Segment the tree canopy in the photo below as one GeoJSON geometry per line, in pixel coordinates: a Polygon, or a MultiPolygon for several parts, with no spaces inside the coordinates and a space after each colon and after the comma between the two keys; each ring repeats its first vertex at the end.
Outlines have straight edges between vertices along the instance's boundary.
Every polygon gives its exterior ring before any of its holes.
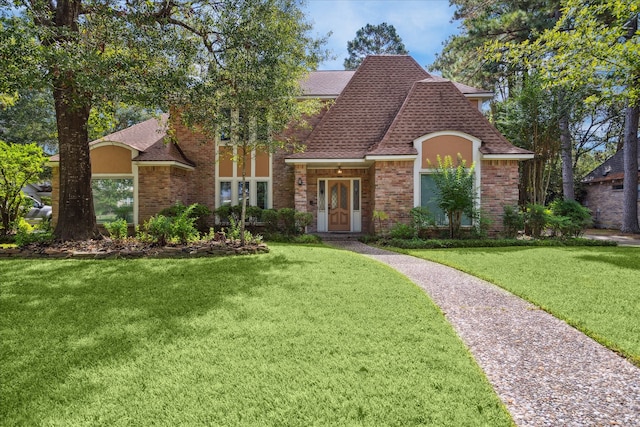
{"type": "Polygon", "coordinates": [[[0,63],[4,72],[0,79],[0,93],[10,94],[30,88],[51,90],[54,98],[60,159],[60,203],[55,236],[61,240],[79,240],[95,235],[96,225],[92,199],[88,139],[88,123],[93,109],[106,105],[116,99],[124,103],[167,109],[171,105],[209,105],[211,111],[234,102],[251,98],[268,111],[274,130],[294,112],[295,104],[289,100],[298,93],[297,81],[306,71],[314,68],[318,58],[320,42],[311,38],[297,0],[205,0],[199,1],[167,0],[132,0],[125,2],[113,0],[0,0],[0,5],[13,5],[18,14],[2,17],[0,36],[0,63]],[[253,69],[248,77],[247,60],[249,55],[253,69]],[[236,76],[245,76],[246,84],[237,83],[236,76]],[[269,96],[274,103],[263,102],[269,96]]]}
{"type": "Polygon", "coordinates": [[[408,54],[408,51],[403,43],[394,26],[384,22],[378,25],[374,25],[368,24],[358,30],[355,38],[347,43],[347,47],[349,55],[344,61],[344,66],[346,70],[355,70],[367,55],[378,54],[408,54]]]}

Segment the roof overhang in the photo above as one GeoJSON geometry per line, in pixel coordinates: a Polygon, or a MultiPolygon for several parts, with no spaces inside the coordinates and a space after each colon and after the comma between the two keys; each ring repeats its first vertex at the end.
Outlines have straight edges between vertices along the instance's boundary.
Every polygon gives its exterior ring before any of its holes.
{"type": "Polygon", "coordinates": [[[525,160],[534,159],[534,153],[528,154],[523,154],[481,154],[481,160],[525,160]]]}
{"type": "Polygon", "coordinates": [[[367,155],[365,160],[380,161],[412,161],[414,160],[419,156],[415,155],[367,155]]]}
{"type": "Polygon", "coordinates": [[[307,165],[308,168],[325,168],[329,167],[334,168],[338,167],[347,168],[369,167],[373,162],[363,158],[311,158],[307,159],[297,158],[284,159],[286,164],[301,165],[307,165]]]}
{"type": "Polygon", "coordinates": [[[139,167],[143,167],[162,166],[174,167],[187,170],[194,170],[196,167],[179,162],[175,161],[138,161],[135,160],[131,163],[139,167]]]}

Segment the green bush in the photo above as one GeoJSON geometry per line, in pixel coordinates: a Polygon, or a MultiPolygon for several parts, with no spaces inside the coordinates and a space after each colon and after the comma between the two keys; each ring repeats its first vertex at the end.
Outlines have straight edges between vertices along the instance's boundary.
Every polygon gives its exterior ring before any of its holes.
{"type": "Polygon", "coordinates": [[[246,219],[249,224],[253,226],[255,226],[257,222],[261,220],[262,214],[262,208],[261,208],[257,206],[247,206],[246,211],[246,219]]]}
{"type": "Polygon", "coordinates": [[[574,200],[557,200],[549,205],[555,219],[552,224],[554,232],[558,232],[563,236],[578,237],[583,234],[585,229],[592,225],[592,219],[590,210],[574,200]]]}
{"type": "Polygon", "coordinates": [[[199,230],[205,232],[208,230],[207,219],[212,213],[210,209],[207,206],[197,203],[186,206],[179,201],[171,206],[160,211],[159,214],[167,217],[174,218],[186,213],[186,215],[194,220],[193,225],[199,230]]]}
{"type": "Polygon", "coordinates": [[[310,225],[313,221],[313,214],[306,212],[301,212],[295,211],[294,217],[296,228],[296,233],[304,234],[306,231],[306,227],[310,225]]]}
{"type": "Polygon", "coordinates": [[[411,222],[412,227],[413,227],[418,235],[424,230],[427,230],[436,226],[435,218],[427,207],[415,207],[410,210],[411,222]]]}
{"type": "Polygon", "coordinates": [[[278,210],[279,230],[285,234],[294,235],[299,234],[296,226],[295,212],[296,213],[295,209],[289,208],[282,208],[278,210]]]}
{"type": "Polygon", "coordinates": [[[522,213],[517,206],[510,206],[508,205],[503,207],[503,221],[504,233],[507,238],[515,238],[520,230],[523,230],[524,226],[524,218],[522,213]]]}
{"type": "Polygon", "coordinates": [[[261,214],[261,220],[263,223],[266,231],[272,233],[276,232],[278,229],[278,212],[273,209],[264,209],[261,214]]]}
{"type": "Polygon", "coordinates": [[[391,238],[398,239],[411,239],[415,236],[416,232],[414,228],[409,225],[401,223],[395,223],[390,230],[390,234],[391,238]]]}
{"type": "Polygon", "coordinates": [[[424,240],[415,238],[410,240],[404,239],[391,239],[381,240],[377,243],[382,246],[387,246],[402,249],[424,249],[457,248],[492,247],[509,247],[513,246],[538,247],[588,246],[617,246],[616,242],[611,241],[577,238],[560,240],[556,239],[542,239],[530,240],[508,239],[440,239],[424,240]]]}
{"type": "Polygon", "coordinates": [[[543,205],[535,204],[528,204],[524,216],[525,232],[535,238],[540,238],[543,232],[549,224],[550,218],[550,211],[546,209],[543,205]]]}
{"type": "Polygon", "coordinates": [[[22,218],[20,218],[14,222],[16,231],[14,238],[14,242],[19,248],[33,243],[47,243],[52,241],[53,236],[51,231],[37,230],[29,224],[22,218]]]}
{"type": "Polygon", "coordinates": [[[171,219],[163,215],[157,214],[144,223],[143,230],[151,239],[154,242],[161,246],[165,246],[170,238],[172,231],[172,223],[171,219]]]}
{"type": "Polygon", "coordinates": [[[472,239],[483,239],[488,237],[488,232],[491,227],[493,220],[489,217],[487,213],[483,211],[477,211],[474,220],[474,224],[470,234],[472,239]]]}
{"type": "Polygon", "coordinates": [[[104,226],[107,231],[112,239],[117,240],[121,240],[127,237],[128,231],[128,225],[126,219],[119,219],[114,221],[104,223],[104,226]]]}
{"type": "Polygon", "coordinates": [[[199,234],[195,226],[195,218],[189,217],[189,211],[187,210],[171,220],[171,233],[170,235],[171,239],[177,239],[182,245],[198,238],[199,234]]]}

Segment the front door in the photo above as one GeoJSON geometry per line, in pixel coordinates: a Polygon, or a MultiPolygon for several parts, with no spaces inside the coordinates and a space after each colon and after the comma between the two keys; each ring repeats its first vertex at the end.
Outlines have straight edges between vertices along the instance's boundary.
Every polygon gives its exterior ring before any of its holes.
{"type": "Polygon", "coordinates": [[[328,230],[331,231],[351,231],[350,204],[350,181],[346,180],[328,180],[329,195],[328,202],[329,213],[328,230]]]}

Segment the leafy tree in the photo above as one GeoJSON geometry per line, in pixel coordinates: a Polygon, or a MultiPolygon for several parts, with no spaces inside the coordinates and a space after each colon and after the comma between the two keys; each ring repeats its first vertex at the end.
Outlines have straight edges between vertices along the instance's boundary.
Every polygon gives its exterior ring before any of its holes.
{"type": "Polygon", "coordinates": [[[378,25],[374,25],[368,24],[358,30],[355,38],[347,43],[347,47],[349,55],[344,61],[344,66],[346,70],[355,70],[367,55],[380,54],[395,54],[399,55],[408,54],[408,51],[403,43],[394,26],[384,22],[378,25]]]}
{"type": "MultiPolygon", "coordinates": [[[[115,96],[123,103],[166,108],[168,104],[179,100],[197,105],[204,96],[214,107],[230,100],[228,87],[238,73],[246,73],[240,52],[252,51],[255,59],[261,58],[264,73],[285,63],[297,72],[313,63],[307,60],[318,48],[305,34],[309,27],[304,23],[297,1],[293,0],[169,0],[132,0],[125,2],[110,0],[60,0],[48,2],[37,0],[0,0],[2,7],[12,4],[20,14],[2,18],[0,37],[0,59],[3,71],[0,81],[0,93],[11,93],[29,87],[53,90],[60,158],[60,207],[55,237],[60,240],[81,240],[94,236],[97,231],[91,192],[88,124],[92,109],[111,101],[115,96]]],[[[284,73],[278,80],[288,81],[291,92],[300,73],[284,73]]]]}
{"type": "Polygon", "coordinates": [[[0,233],[7,234],[12,230],[14,222],[19,216],[23,203],[24,197],[21,189],[27,184],[35,180],[42,171],[45,158],[41,148],[34,144],[8,144],[0,140],[0,213],[2,229],[0,233]]]}
{"type": "Polygon", "coordinates": [[[447,215],[449,223],[450,238],[454,238],[459,237],[463,214],[472,219],[476,214],[474,187],[474,164],[467,168],[466,163],[463,159],[458,158],[458,164],[454,165],[451,156],[445,156],[443,160],[438,155],[437,160],[438,164],[433,175],[434,181],[438,190],[436,197],[439,208],[443,210],[447,215]]]}
{"type": "Polygon", "coordinates": [[[0,110],[0,138],[10,143],[19,144],[35,143],[47,153],[52,154],[57,152],[57,140],[55,114],[51,93],[42,91],[23,91],[12,106],[0,110]]]}
{"type": "Polygon", "coordinates": [[[498,45],[497,49],[505,49],[524,59],[529,66],[539,68],[546,77],[546,84],[551,87],[575,88],[582,86],[598,87],[598,91],[592,94],[588,101],[604,100],[611,105],[620,102],[625,102],[624,159],[625,171],[622,231],[640,233],[637,215],[638,125],[640,106],[640,51],[638,24],[640,7],[635,0],[602,0],[593,2],[584,0],[563,0],[562,15],[554,27],[544,32],[535,41],[498,45]]]}

